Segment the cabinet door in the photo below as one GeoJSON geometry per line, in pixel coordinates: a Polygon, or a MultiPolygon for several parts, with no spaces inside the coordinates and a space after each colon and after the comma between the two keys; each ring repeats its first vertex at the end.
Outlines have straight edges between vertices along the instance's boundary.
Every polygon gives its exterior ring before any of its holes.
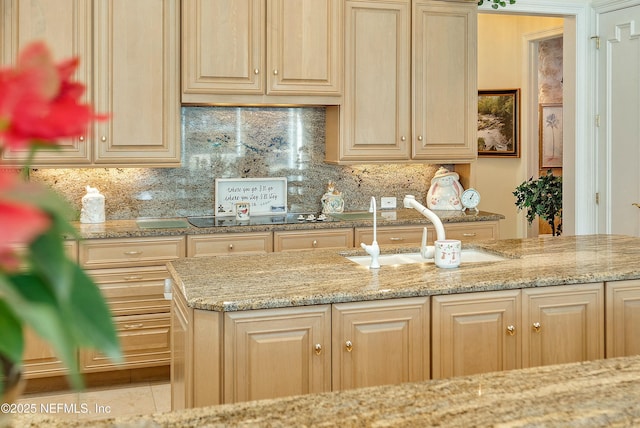
{"type": "Polygon", "coordinates": [[[179,54],[180,32],[179,0],[96,0],[94,16],[94,68],[95,107],[98,112],[110,113],[110,120],[95,125],[94,163],[102,165],[178,166],[180,162],[180,145],[179,54]]]}
{"type": "Polygon", "coordinates": [[[442,378],[520,368],[521,336],[518,331],[518,316],[520,308],[520,290],[509,290],[507,291],[485,292],[433,297],[432,312],[432,378],[442,378]]]}
{"type": "Polygon", "coordinates": [[[331,390],[331,311],[329,305],[319,306],[234,312],[226,313],[224,320],[224,402],[227,403],[329,391],[331,390]]]}
{"type": "Polygon", "coordinates": [[[40,337],[30,328],[25,328],[24,333],[25,347],[23,357],[23,366],[26,379],[34,378],[56,376],[68,374],[68,370],[56,354],[50,344],[40,337]]]}
{"type": "Polygon", "coordinates": [[[188,102],[190,94],[264,94],[264,79],[265,50],[263,44],[265,33],[266,12],[264,0],[182,0],[183,23],[182,32],[182,80],[183,101],[188,102]]]}
{"type": "Polygon", "coordinates": [[[606,283],[606,358],[636,355],[640,354],[640,280],[631,280],[627,281],[618,281],[606,283]]]}
{"type": "Polygon", "coordinates": [[[337,304],[333,305],[332,316],[333,343],[332,350],[333,389],[337,390],[406,382],[429,380],[429,297],[421,297],[380,301],[337,304]]]}
{"type": "Polygon", "coordinates": [[[172,283],[171,329],[171,366],[170,370],[171,386],[171,410],[178,410],[193,407],[193,383],[191,358],[190,354],[194,346],[189,342],[193,339],[193,335],[191,317],[192,312],[190,311],[179,287],[172,283]]]}
{"type": "Polygon", "coordinates": [[[483,221],[479,222],[455,223],[449,223],[445,224],[446,237],[449,239],[457,239],[463,242],[471,242],[479,240],[495,239],[499,238],[499,226],[498,221],[483,221]]]}
{"type": "MultiPolygon", "coordinates": [[[[84,102],[90,102],[91,86],[91,0],[58,0],[54,1],[40,0],[27,1],[11,0],[0,0],[0,32],[2,37],[0,62],[3,66],[15,64],[19,51],[29,43],[38,40],[44,40],[51,51],[56,62],[74,57],[80,57],[80,63],[73,78],[87,86],[84,102]]],[[[46,165],[63,165],[70,164],[85,165],[90,163],[91,155],[86,135],[78,138],[59,140],[59,150],[39,150],[33,166],[46,165]]],[[[28,158],[28,150],[2,152],[2,159],[19,161],[28,158]]]]}
{"type": "Polygon", "coordinates": [[[477,157],[477,66],[476,62],[477,16],[477,6],[474,2],[458,3],[427,0],[416,0],[414,4],[413,23],[413,80],[414,84],[413,99],[414,128],[413,133],[413,158],[435,161],[445,161],[472,160],[477,157]]]}
{"type": "Polygon", "coordinates": [[[294,94],[341,95],[342,61],[342,0],[270,0],[267,19],[267,45],[269,49],[267,60],[268,79],[267,94],[278,95],[294,94]]]}
{"type": "Polygon", "coordinates": [[[410,158],[411,135],[410,114],[410,7],[408,2],[383,2],[345,1],[345,88],[344,101],[340,114],[341,134],[339,138],[327,138],[326,161],[333,163],[348,161],[375,161],[406,160],[410,158]]]}
{"type": "Polygon", "coordinates": [[[522,307],[523,367],[529,367],[600,359],[604,357],[604,292],[602,283],[524,289],[522,307]]]}

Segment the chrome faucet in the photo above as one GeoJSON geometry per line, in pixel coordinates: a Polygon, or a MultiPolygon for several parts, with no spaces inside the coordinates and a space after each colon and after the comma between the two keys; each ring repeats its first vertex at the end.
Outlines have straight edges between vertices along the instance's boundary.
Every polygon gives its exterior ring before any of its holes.
{"type": "Polygon", "coordinates": [[[377,230],[376,207],[376,201],[375,197],[371,197],[371,201],[369,211],[373,213],[373,241],[371,245],[368,245],[364,243],[361,243],[361,247],[371,256],[371,260],[370,269],[379,269],[380,267],[378,257],[380,254],[380,250],[379,246],[377,242],[377,230]]]}
{"type": "MultiPolygon", "coordinates": [[[[421,204],[416,200],[414,195],[405,195],[403,202],[405,208],[412,208],[416,210],[432,222],[436,230],[436,240],[445,240],[445,232],[443,224],[439,217],[432,211],[421,204]]],[[[434,246],[427,246],[427,228],[425,227],[423,231],[421,246],[421,254],[424,259],[429,259],[434,257],[435,250],[434,246]]]]}

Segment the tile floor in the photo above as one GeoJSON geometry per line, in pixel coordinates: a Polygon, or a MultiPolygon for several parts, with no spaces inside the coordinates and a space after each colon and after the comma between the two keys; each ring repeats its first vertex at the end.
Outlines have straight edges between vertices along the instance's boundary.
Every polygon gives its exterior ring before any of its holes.
{"type": "Polygon", "coordinates": [[[18,403],[34,405],[37,413],[63,418],[80,419],[103,419],[122,416],[130,416],[171,411],[170,383],[164,382],[160,383],[154,382],[145,382],[128,385],[100,388],[91,388],[81,392],[57,392],[37,394],[26,394],[19,399],[18,403]]]}

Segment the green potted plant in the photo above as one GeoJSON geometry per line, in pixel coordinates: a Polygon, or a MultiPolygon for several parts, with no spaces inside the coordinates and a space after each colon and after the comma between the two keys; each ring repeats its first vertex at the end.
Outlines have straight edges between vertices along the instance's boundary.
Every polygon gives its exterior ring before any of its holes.
{"type": "Polygon", "coordinates": [[[44,43],[35,42],[22,51],[14,68],[0,69],[0,154],[6,150],[27,150],[31,155],[19,174],[20,166],[0,163],[0,397],[6,396],[9,390],[20,378],[24,349],[24,328],[28,327],[49,343],[69,370],[71,385],[78,390],[84,383],[76,367],[76,352],[78,348],[92,347],[117,361],[122,357],[110,311],[97,285],[64,251],[64,241],[68,238],[80,239],[79,235],[70,222],[73,211],[66,201],[49,188],[27,180],[29,167],[36,151],[43,146],[55,147],[60,138],[83,135],[92,121],[107,119],[94,114],[92,107],[80,102],[85,86],[70,80],[79,64],[76,58],[55,65],[44,43]]]}
{"type": "Polygon", "coordinates": [[[562,177],[554,175],[550,168],[545,175],[534,180],[533,177],[519,185],[513,193],[516,198],[516,204],[518,211],[526,209],[526,216],[529,224],[531,224],[537,215],[549,224],[551,228],[553,236],[559,236],[562,232],[562,177]]]}

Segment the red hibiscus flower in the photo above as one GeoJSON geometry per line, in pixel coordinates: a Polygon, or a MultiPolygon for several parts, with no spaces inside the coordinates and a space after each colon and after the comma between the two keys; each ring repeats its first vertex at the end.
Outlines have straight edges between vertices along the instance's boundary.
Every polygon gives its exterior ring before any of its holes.
{"type": "Polygon", "coordinates": [[[42,144],[55,145],[58,139],[82,135],[91,121],[104,119],[107,117],[94,114],[92,107],[79,101],[85,90],[84,85],[70,80],[79,63],[77,58],[65,61],[56,66],[53,62],[49,51],[43,43],[36,42],[26,47],[19,57],[15,68],[0,70],[0,148],[20,149],[30,144],[42,144]]]}

